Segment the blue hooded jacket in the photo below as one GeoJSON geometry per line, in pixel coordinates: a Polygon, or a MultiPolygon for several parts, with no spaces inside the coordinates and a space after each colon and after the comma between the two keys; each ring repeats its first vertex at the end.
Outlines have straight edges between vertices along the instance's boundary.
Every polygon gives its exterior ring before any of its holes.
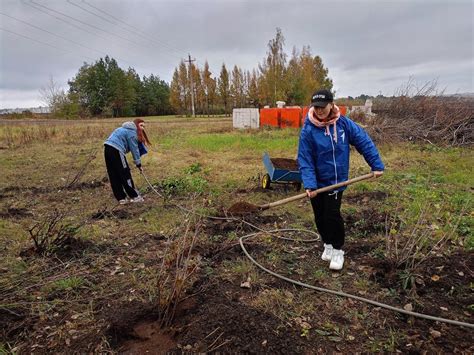
{"type": "MultiPolygon", "coordinates": [[[[336,144],[333,137],[334,133],[334,124],[329,127],[330,135],[327,135],[325,127],[321,128],[314,125],[307,116],[303,127],[301,131],[298,150],[298,163],[305,189],[316,189],[339,183],[348,180],[349,174],[349,161],[350,149],[349,145],[353,145],[364,158],[373,171],[384,171],[384,165],[379,155],[377,148],[364,129],[359,126],[347,117],[341,115],[337,122],[336,126],[338,139],[336,144]]],[[[340,187],[338,191],[343,191],[346,187],[340,187]]]]}
{"type": "Polygon", "coordinates": [[[104,143],[106,145],[112,146],[124,155],[131,151],[133,158],[135,165],[139,166],[141,165],[140,154],[138,144],[137,128],[134,122],[126,122],[121,125],[123,126],[114,130],[112,133],[104,143]]]}

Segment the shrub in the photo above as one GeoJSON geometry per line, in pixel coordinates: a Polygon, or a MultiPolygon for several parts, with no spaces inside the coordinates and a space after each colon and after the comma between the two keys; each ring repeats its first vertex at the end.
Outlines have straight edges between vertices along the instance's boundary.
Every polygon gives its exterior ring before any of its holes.
{"type": "Polygon", "coordinates": [[[80,227],[81,226],[75,226],[69,223],[65,222],[65,214],[56,210],[54,212],[46,216],[40,221],[36,223],[28,230],[30,237],[34,244],[34,249],[37,254],[50,254],[67,245],[76,235],[80,227]]]}

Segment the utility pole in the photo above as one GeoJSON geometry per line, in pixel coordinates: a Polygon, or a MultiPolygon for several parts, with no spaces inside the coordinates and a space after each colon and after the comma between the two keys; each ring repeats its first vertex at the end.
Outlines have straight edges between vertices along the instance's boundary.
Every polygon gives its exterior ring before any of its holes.
{"type": "Polygon", "coordinates": [[[191,64],[196,59],[191,60],[191,57],[189,53],[188,54],[188,58],[187,62],[189,63],[189,70],[191,86],[191,90],[192,108],[192,117],[195,117],[195,113],[194,96],[194,91],[193,78],[191,64]]]}

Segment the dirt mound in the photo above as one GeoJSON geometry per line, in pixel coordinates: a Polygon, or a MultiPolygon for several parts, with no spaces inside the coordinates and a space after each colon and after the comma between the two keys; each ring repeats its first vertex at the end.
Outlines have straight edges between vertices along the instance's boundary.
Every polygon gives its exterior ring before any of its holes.
{"type": "MultiPolygon", "coordinates": [[[[261,226],[268,225],[274,225],[274,223],[282,220],[281,216],[275,215],[263,215],[259,213],[250,214],[245,215],[241,215],[240,218],[218,219],[210,219],[204,222],[203,226],[207,234],[212,235],[221,235],[221,234],[233,231],[254,231],[255,229],[251,226],[249,224],[261,226]]],[[[239,215],[235,215],[236,217],[239,215]]]]}
{"type": "Polygon", "coordinates": [[[233,215],[244,215],[246,214],[258,212],[260,210],[258,206],[245,202],[238,202],[234,204],[226,211],[230,214],[233,215]]]}
{"type": "Polygon", "coordinates": [[[288,170],[293,171],[298,171],[299,169],[298,165],[296,160],[291,159],[279,158],[272,158],[271,161],[274,167],[278,169],[288,170]]]}
{"type": "Polygon", "coordinates": [[[193,352],[210,352],[218,349],[219,352],[288,354],[304,352],[304,344],[298,332],[290,328],[279,319],[271,315],[250,307],[238,300],[251,292],[223,280],[205,286],[206,290],[202,291],[197,297],[195,307],[191,309],[177,322],[181,325],[194,324],[190,328],[182,327],[176,337],[177,343],[193,352]]]}

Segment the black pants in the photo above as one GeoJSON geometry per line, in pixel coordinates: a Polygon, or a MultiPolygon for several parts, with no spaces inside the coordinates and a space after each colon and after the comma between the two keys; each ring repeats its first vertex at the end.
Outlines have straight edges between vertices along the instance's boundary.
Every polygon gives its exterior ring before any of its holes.
{"type": "Polygon", "coordinates": [[[119,200],[125,199],[127,194],[131,198],[137,197],[138,194],[135,188],[128,163],[125,156],[118,150],[108,145],[104,145],[104,154],[107,170],[113,193],[116,199],[119,200]]]}
{"type": "Polygon", "coordinates": [[[315,198],[311,199],[312,208],[315,216],[315,220],[318,231],[322,239],[325,244],[331,244],[336,249],[341,249],[344,244],[345,234],[344,223],[340,211],[343,191],[336,192],[325,192],[317,195],[315,198]]]}

